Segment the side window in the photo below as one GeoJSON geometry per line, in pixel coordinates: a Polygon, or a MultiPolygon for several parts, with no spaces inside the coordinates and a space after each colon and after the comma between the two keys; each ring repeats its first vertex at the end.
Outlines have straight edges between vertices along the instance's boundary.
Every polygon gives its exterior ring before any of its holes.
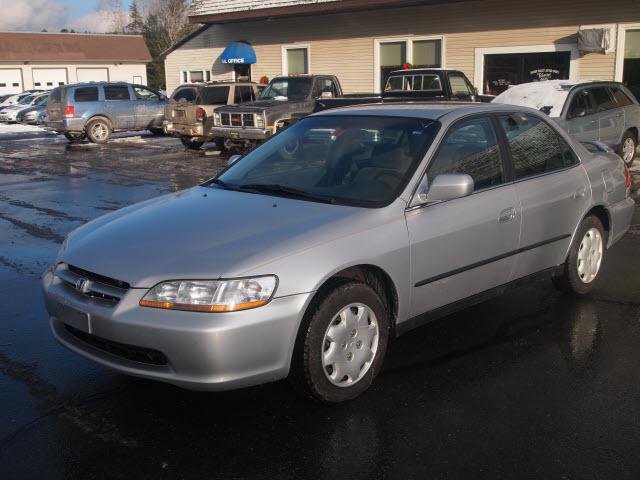
{"type": "Polygon", "coordinates": [[[148,101],[159,101],[160,97],[156,93],[149,89],[144,87],[140,87],[136,86],[134,89],[135,96],[137,100],[148,101]]]}
{"type": "Polygon", "coordinates": [[[464,76],[460,74],[456,73],[449,73],[449,79],[453,96],[469,96],[473,93],[470,91],[464,76]]]}
{"type": "Polygon", "coordinates": [[[596,111],[605,111],[616,107],[613,97],[609,94],[609,89],[605,87],[596,87],[591,89],[590,89],[593,100],[594,100],[596,111]]]}
{"type": "Polygon", "coordinates": [[[516,177],[518,179],[540,174],[567,167],[577,163],[577,159],[567,144],[552,127],[537,117],[515,114],[517,115],[503,115],[499,117],[500,123],[505,132],[514,164],[516,177]]]}
{"type": "Polygon", "coordinates": [[[196,96],[195,89],[191,88],[182,88],[173,93],[172,100],[178,102],[182,100],[186,102],[194,102],[196,96]]]}
{"type": "Polygon", "coordinates": [[[98,87],[85,87],[83,88],[76,88],[74,94],[74,102],[93,102],[98,101],[99,97],[98,96],[98,87]]]}
{"type": "Polygon", "coordinates": [[[503,180],[502,163],[495,131],[489,118],[484,117],[460,122],[451,128],[443,144],[429,168],[428,175],[430,181],[440,174],[455,173],[469,174],[473,179],[476,191],[485,188],[501,184],[503,180]]]}
{"type": "Polygon", "coordinates": [[[123,85],[112,85],[110,86],[105,86],[104,88],[105,96],[105,100],[113,100],[115,101],[130,100],[130,96],[128,87],[123,85]]]}
{"type": "Polygon", "coordinates": [[[568,119],[583,117],[592,113],[593,111],[591,104],[590,98],[587,90],[582,90],[575,93],[572,99],[567,116],[568,119]]]}
{"type": "Polygon", "coordinates": [[[632,105],[633,102],[626,93],[617,87],[612,87],[611,90],[618,106],[622,107],[632,105]]]}

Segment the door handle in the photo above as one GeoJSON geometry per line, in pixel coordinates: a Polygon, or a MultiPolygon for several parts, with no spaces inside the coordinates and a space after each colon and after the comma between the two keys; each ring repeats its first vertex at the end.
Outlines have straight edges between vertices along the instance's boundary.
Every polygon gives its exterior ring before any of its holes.
{"type": "Polygon", "coordinates": [[[514,220],[516,217],[516,211],[514,207],[510,207],[500,212],[499,218],[499,222],[501,223],[505,223],[514,220]]]}

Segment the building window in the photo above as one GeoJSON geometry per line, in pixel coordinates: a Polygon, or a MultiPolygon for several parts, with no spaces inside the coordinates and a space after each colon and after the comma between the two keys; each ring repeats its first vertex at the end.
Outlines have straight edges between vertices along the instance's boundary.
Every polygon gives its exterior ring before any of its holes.
{"type": "Polygon", "coordinates": [[[209,82],[211,79],[211,70],[182,70],[181,73],[182,83],[188,83],[209,82]]]}
{"type": "Polygon", "coordinates": [[[296,74],[308,74],[310,70],[309,67],[309,46],[296,46],[288,47],[284,46],[282,56],[283,70],[283,74],[287,75],[296,74]]]}
{"type": "Polygon", "coordinates": [[[382,91],[387,82],[389,76],[391,72],[402,69],[404,64],[411,64],[413,68],[438,68],[443,66],[442,53],[442,38],[417,38],[415,39],[403,39],[377,40],[376,43],[376,90],[382,91]]]}

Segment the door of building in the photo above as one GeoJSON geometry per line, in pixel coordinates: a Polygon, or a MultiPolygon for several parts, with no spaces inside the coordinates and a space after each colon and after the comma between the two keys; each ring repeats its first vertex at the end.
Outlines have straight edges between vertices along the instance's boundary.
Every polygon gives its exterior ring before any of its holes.
{"type": "Polygon", "coordinates": [[[251,81],[251,64],[234,64],[234,69],[236,81],[251,81]]]}
{"type": "Polygon", "coordinates": [[[14,94],[22,92],[22,73],[21,69],[0,69],[0,95],[9,94],[14,94]]]}
{"type": "Polygon", "coordinates": [[[503,54],[485,54],[483,93],[493,95],[498,95],[512,85],[537,81],[564,79],[569,79],[571,52],[561,52],[525,53],[503,54]]]}
{"type": "Polygon", "coordinates": [[[46,90],[54,88],[58,86],[67,84],[67,68],[33,68],[33,84],[35,89],[39,89],[46,90]]]}
{"type": "Polygon", "coordinates": [[[640,96],[640,29],[629,29],[625,31],[625,37],[623,71],[622,81],[638,99],[640,96]]]}

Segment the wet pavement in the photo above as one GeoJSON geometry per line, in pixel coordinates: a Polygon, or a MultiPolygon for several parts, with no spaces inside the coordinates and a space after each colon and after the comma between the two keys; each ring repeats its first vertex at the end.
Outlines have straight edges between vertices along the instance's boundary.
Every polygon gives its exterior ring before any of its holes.
{"type": "Polygon", "coordinates": [[[72,229],[104,213],[158,195],[192,186],[214,175],[225,163],[225,158],[211,151],[206,154],[186,152],[175,139],[150,136],[119,138],[104,147],[88,145],[72,146],[54,136],[18,135],[0,137],[0,479],[107,479],[219,478],[223,479],[526,478],[640,478],[640,213],[635,215],[633,229],[606,255],[603,276],[591,297],[577,300],[558,294],[549,282],[538,283],[425,326],[396,341],[373,388],[362,397],[345,405],[325,407],[300,399],[282,382],[233,392],[197,393],[117,374],[68,352],[51,338],[38,278],[52,261],[63,237],[72,229]]]}

